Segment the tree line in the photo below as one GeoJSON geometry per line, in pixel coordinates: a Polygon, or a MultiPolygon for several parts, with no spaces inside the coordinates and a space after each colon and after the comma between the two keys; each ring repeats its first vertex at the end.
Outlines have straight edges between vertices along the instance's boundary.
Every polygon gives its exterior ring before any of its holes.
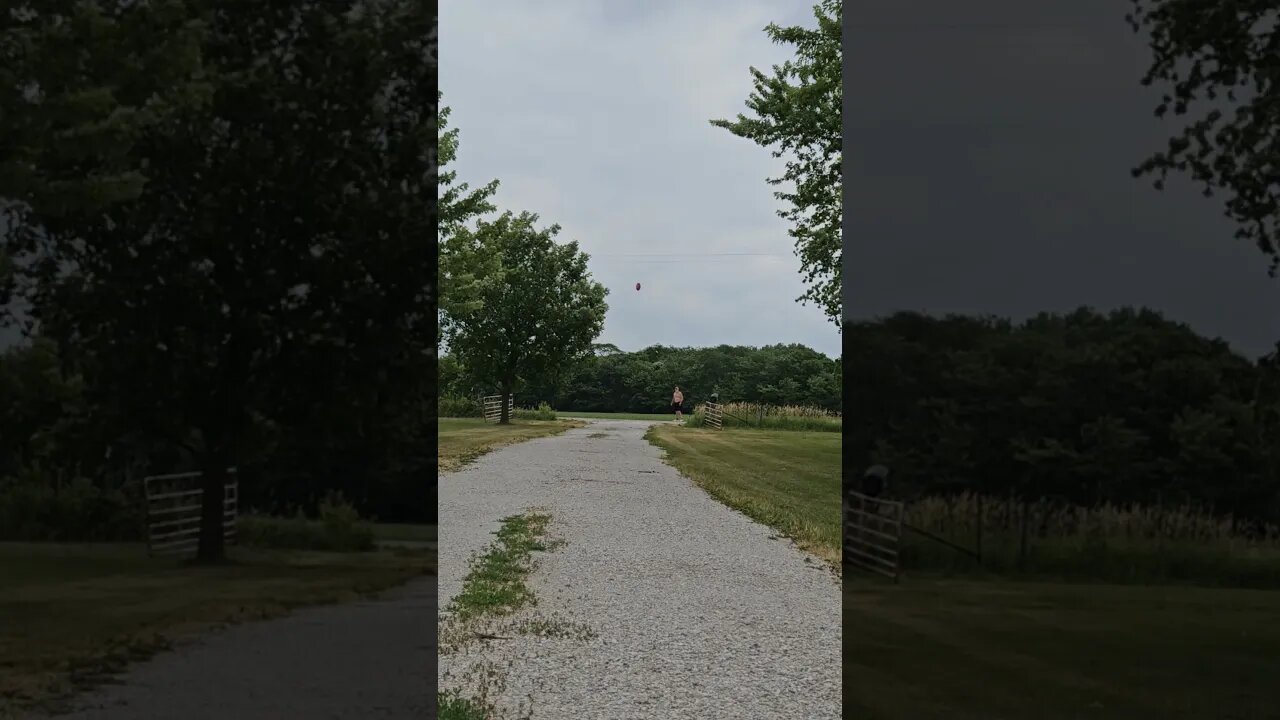
{"type": "MultiPolygon", "coordinates": [[[[841,410],[841,371],[839,362],[801,344],[754,347],[724,345],[705,348],[680,348],[657,345],[627,353],[610,344],[597,344],[589,355],[531,383],[517,387],[513,394],[516,405],[532,407],[544,402],[560,411],[658,413],[669,411],[672,389],[679,385],[691,407],[716,393],[722,402],[739,401],[774,405],[797,405],[817,407],[836,412],[841,410]]],[[[469,397],[496,393],[497,389],[472,372],[465,363],[451,355],[440,359],[440,385],[442,396],[469,397]]]]}
{"type": "Polygon", "coordinates": [[[1091,506],[1103,503],[1176,504],[1188,502],[1240,517],[1273,522],[1280,520],[1280,350],[1254,362],[1232,351],[1224,341],[1205,338],[1153,311],[1126,309],[1103,314],[1086,308],[1067,314],[1042,314],[1017,324],[1006,319],[953,316],[938,318],[909,313],[844,326],[848,344],[843,360],[853,421],[844,423],[845,453],[852,472],[877,462],[891,467],[893,493],[904,498],[972,492],[1091,506]]]}

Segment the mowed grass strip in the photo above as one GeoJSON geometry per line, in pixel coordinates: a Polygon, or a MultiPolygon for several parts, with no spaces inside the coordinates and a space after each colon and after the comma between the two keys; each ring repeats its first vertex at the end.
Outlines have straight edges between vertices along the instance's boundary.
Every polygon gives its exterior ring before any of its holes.
{"type": "Polygon", "coordinates": [[[438,460],[439,472],[449,472],[457,469],[488,452],[500,447],[536,438],[558,434],[574,427],[581,427],[583,423],[567,420],[545,421],[517,420],[507,425],[488,423],[481,419],[459,418],[440,418],[438,422],[438,460]]]}
{"type": "Polygon", "coordinates": [[[550,516],[540,513],[528,513],[505,518],[496,534],[496,540],[483,554],[472,560],[471,570],[464,580],[461,590],[449,606],[454,620],[464,623],[480,616],[507,615],[524,606],[535,602],[534,596],[525,581],[532,568],[532,552],[546,550],[545,535],[550,516]]]}
{"type": "Polygon", "coordinates": [[[840,461],[841,437],[838,433],[752,430],[710,430],[686,428],[672,425],[652,427],[645,437],[667,452],[667,461],[718,500],[794,539],[798,545],[837,568],[840,560],[840,461]]]}
{"type": "Polygon", "coordinates": [[[0,543],[0,717],[19,708],[51,707],[54,702],[123,670],[129,662],[144,659],[174,642],[224,624],[278,616],[300,606],[354,600],[401,584],[416,576],[435,573],[435,551],[334,553],[230,549],[230,562],[214,567],[190,566],[177,559],[149,559],[140,544],[86,545],[0,543]]]}
{"type": "Polygon", "coordinates": [[[861,575],[846,574],[843,611],[843,707],[847,716],[873,720],[1064,720],[1082,718],[1105,720],[1200,720],[1210,718],[1280,718],[1275,682],[1280,676],[1280,593],[1264,590],[960,580],[915,576],[896,586],[861,575]]]}
{"type": "MultiPolygon", "coordinates": [[[[547,550],[546,530],[551,518],[544,513],[530,512],[503,519],[495,541],[487,550],[471,561],[471,570],[464,579],[462,588],[449,605],[448,629],[442,629],[441,637],[472,634],[471,623],[482,618],[509,615],[522,607],[536,603],[536,598],[525,581],[533,568],[532,552],[547,550]]],[[[474,698],[457,691],[440,691],[437,695],[439,720],[488,720],[497,714],[490,698],[492,685],[501,684],[501,677],[484,675],[480,679],[474,698]]],[[[450,640],[441,640],[441,652],[449,652],[450,640]]]]}

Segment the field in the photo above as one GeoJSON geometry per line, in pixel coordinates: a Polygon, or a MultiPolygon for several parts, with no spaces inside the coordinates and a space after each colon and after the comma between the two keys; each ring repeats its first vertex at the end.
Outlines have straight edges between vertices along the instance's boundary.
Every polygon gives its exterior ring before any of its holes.
{"type": "Polygon", "coordinates": [[[186,566],[180,560],[148,558],[141,544],[89,545],[0,543],[0,717],[10,709],[45,702],[99,681],[129,661],[141,659],[168,646],[173,641],[224,623],[275,616],[298,606],[342,601],[401,584],[414,577],[435,571],[435,551],[372,552],[355,554],[230,550],[232,563],[211,567],[186,566]]]}
{"type": "MultiPolygon", "coordinates": [[[[603,419],[622,420],[663,421],[675,421],[674,413],[651,414],[641,413],[620,413],[557,411],[557,416],[567,418],[603,419]]],[[[688,412],[684,416],[689,417],[688,412]]]]}
{"type": "Polygon", "coordinates": [[[693,480],[715,498],[792,538],[801,546],[837,567],[840,555],[840,465],[841,437],[838,433],[755,430],[731,430],[715,431],[660,425],[651,429],[647,436],[652,442],[667,451],[667,461],[693,480]]]}
{"type": "Polygon", "coordinates": [[[1078,718],[1114,720],[1234,718],[1256,720],[1280,718],[1275,680],[1280,677],[1280,593],[1273,591],[1155,586],[959,580],[917,575],[896,586],[847,571],[844,598],[844,709],[846,716],[870,720],[1064,720],[1078,718]]]}
{"type": "Polygon", "coordinates": [[[439,472],[449,472],[496,448],[535,438],[556,434],[582,424],[571,421],[514,421],[508,425],[488,423],[481,419],[440,418],[438,428],[438,448],[437,452],[439,472]]]}

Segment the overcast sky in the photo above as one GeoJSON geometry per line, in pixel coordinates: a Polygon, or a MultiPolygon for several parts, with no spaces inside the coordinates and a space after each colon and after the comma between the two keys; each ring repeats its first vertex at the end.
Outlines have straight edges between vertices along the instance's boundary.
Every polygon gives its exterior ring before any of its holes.
{"type": "Polygon", "coordinates": [[[492,0],[483,2],[442,2],[440,22],[440,85],[460,136],[458,175],[474,187],[495,178],[502,182],[495,201],[501,210],[532,211],[563,227],[560,240],[577,240],[590,256],[593,275],[611,291],[602,341],[633,351],[653,344],[686,345],[802,343],[833,357],[839,354],[840,335],[817,308],[794,302],[804,290],[787,225],[774,214],[780,206],[765,178],[780,174],[780,165],[763,149],[707,122],[743,111],[751,88],[749,66],[765,69],[788,58],[789,49],[773,45],[762,30],[768,24],[814,24],[811,8],[804,2],[741,0],[657,0],[638,2],[492,0]],[[762,253],[766,256],[671,257],[690,253],[762,253]]]}
{"type": "Polygon", "coordinates": [[[1268,278],[1266,258],[1251,245],[1232,239],[1234,227],[1222,217],[1221,199],[1206,199],[1187,181],[1158,193],[1147,179],[1132,179],[1129,170],[1166,142],[1169,127],[1151,115],[1159,93],[1138,84],[1150,57],[1144,41],[1123,20],[1130,3],[1119,0],[872,0],[847,17],[846,76],[846,314],[863,318],[901,309],[1025,316],[1041,310],[1066,310],[1085,303],[1105,309],[1123,305],[1150,305],[1208,335],[1220,336],[1251,357],[1267,352],[1280,337],[1280,282],[1268,278]]]}

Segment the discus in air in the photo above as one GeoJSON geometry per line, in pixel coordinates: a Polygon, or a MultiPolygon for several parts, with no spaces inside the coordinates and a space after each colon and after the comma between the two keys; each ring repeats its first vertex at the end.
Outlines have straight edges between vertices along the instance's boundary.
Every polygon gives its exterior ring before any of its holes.
{"type": "Polygon", "coordinates": [[[641,283],[636,283],[635,287],[636,291],[640,291],[641,289],[641,283]]]}

